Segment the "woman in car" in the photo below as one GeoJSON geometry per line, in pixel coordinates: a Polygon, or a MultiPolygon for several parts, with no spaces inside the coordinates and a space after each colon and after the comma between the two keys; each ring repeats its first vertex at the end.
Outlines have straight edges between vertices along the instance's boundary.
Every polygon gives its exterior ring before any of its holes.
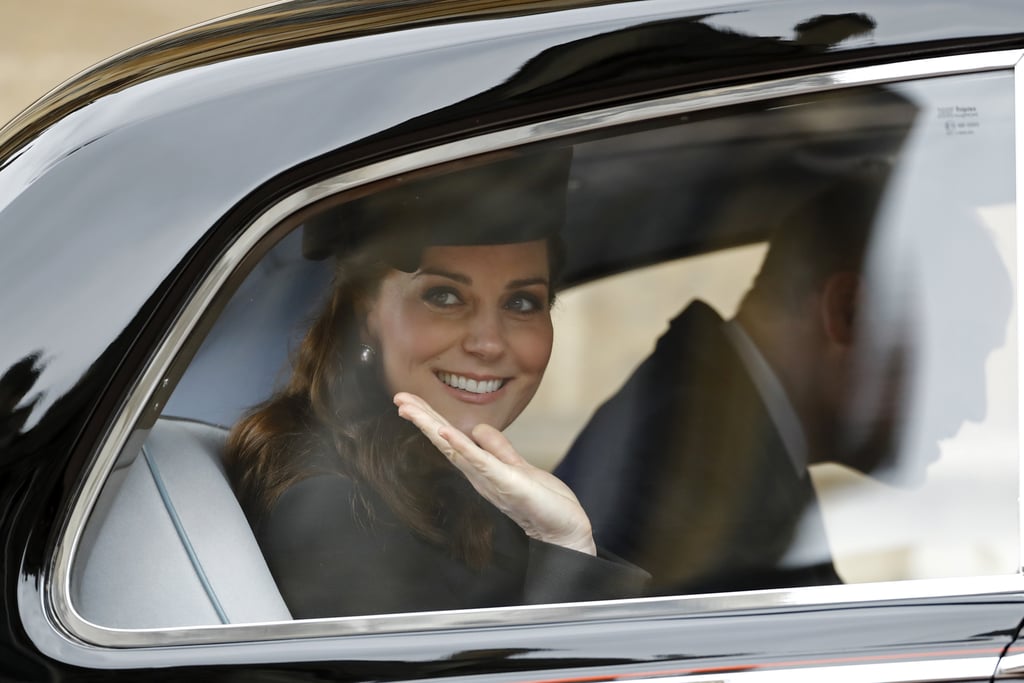
{"type": "Polygon", "coordinates": [[[324,225],[307,224],[304,239],[308,255],[336,255],[335,279],[328,301],[302,341],[287,386],[234,425],[226,452],[229,474],[287,604],[296,618],[373,614],[626,597],[641,593],[648,577],[640,569],[597,555],[589,520],[571,491],[554,476],[525,462],[502,434],[532,399],[549,361],[553,335],[550,310],[561,254],[558,230],[563,220],[569,154],[558,152],[518,157],[412,182],[341,206],[324,225]],[[369,244],[357,236],[368,232],[384,236],[369,244]]]}

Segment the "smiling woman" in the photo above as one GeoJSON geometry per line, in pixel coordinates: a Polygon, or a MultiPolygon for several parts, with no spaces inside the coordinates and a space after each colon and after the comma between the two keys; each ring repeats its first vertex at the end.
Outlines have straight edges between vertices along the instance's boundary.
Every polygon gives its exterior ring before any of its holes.
{"type": "Polygon", "coordinates": [[[420,268],[413,275],[397,271],[388,275],[369,304],[367,332],[381,349],[381,364],[387,385],[417,394],[439,409],[457,427],[468,434],[480,422],[504,429],[520,414],[534,395],[549,360],[553,338],[549,304],[551,293],[546,240],[504,245],[431,247],[425,250],[420,268]]]}
{"type": "Polygon", "coordinates": [[[570,155],[559,152],[516,157],[423,180],[414,179],[344,207],[307,226],[307,246],[314,254],[343,241],[348,252],[337,256],[331,296],[303,339],[287,386],[234,425],[226,450],[228,473],[291,614],[301,618],[483,607],[528,603],[625,597],[642,593],[647,574],[638,569],[597,555],[589,520],[573,494],[558,479],[523,460],[501,432],[517,418],[536,392],[550,357],[553,335],[550,313],[570,155]],[[373,228],[386,239],[352,237],[373,228]]]}

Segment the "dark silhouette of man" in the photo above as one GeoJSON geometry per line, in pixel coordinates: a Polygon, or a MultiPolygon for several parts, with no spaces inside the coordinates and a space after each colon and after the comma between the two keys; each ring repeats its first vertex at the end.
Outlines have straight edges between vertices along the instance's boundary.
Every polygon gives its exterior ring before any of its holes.
{"type": "Polygon", "coordinates": [[[869,474],[893,459],[905,403],[907,351],[900,329],[886,330],[893,343],[884,352],[871,348],[871,377],[865,377],[866,316],[861,316],[865,260],[886,175],[868,170],[837,179],[799,205],[773,232],[763,266],[733,319],[725,321],[705,303],[696,300],[675,318],[651,354],[612,398],[598,409],[555,472],[577,493],[590,516],[600,544],[652,573],[655,594],[691,593],[838,583],[807,465],[832,460],[869,474]],[[864,382],[871,383],[871,411],[856,404],[864,382]]]}

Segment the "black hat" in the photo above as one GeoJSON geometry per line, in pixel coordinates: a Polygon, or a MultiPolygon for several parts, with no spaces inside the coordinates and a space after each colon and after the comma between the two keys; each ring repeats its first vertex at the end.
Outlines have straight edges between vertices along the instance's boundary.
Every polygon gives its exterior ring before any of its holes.
{"type": "Polygon", "coordinates": [[[431,246],[489,245],[519,243],[557,236],[564,222],[571,148],[546,152],[520,155],[424,178],[399,176],[392,187],[321,213],[304,223],[303,253],[306,258],[320,260],[333,255],[340,256],[373,242],[387,262],[398,269],[410,272],[417,269],[423,248],[431,246]]]}

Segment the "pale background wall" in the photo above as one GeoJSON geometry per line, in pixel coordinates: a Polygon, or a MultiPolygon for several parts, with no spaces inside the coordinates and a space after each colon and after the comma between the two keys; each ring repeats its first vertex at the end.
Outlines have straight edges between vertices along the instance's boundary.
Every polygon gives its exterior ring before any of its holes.
{"type": "Polygon", "coordinates": [[[0,126],[41,96],[75,74],[104,59],[133,46],[169,32],[223,15],[268,3],[255,0],[0,0],[0,126]]]}

